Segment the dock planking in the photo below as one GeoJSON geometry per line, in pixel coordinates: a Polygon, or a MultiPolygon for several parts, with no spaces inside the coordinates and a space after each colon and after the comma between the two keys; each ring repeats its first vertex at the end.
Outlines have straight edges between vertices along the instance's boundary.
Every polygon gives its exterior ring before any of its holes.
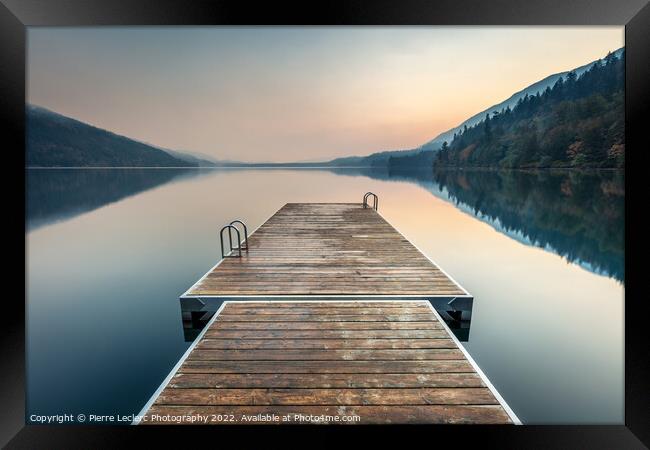
{"type": "Polygon", "coordinates": [[[249,250],[240,257],[226,257],[185,293],[183,297],[296,296],[378,295],[383,296],[467,296],[467,292],[451,279],[373,209],[352,203],[287,203],[248,238],[249,250]]]}
{"type": "Polygon", "coordinates": [[[260,414],[274,414],[289,419],[274,423],[325,423],[329,421],[307,421],[306,416],[340,417],[335,423],[465,423],[498,424],[513,423],[509,414],[440,322],[427,301],[331,301],[291,302],[278,300],[271,302],[227,302],[202,333],[178,368],[144,412],[144,424],[177,423],[168,418],[201,414],[209,424],[241,424],[260,414]]]}

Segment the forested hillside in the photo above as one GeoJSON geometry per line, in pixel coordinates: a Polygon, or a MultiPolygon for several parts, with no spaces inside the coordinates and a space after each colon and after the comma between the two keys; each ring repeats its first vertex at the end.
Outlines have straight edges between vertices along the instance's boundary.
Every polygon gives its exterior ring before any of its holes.
{"type": "Polygon", "coordinates": [[[391,156],[388,160],[388,167],[392,170],[431,170],[431,166],[434,159],[435,152],[428,150],[421,150],[421,151],[403,156],[397,155],[391,156]]]}
{"type": "Polygon", "coordinates": [[[540,94],[522,97],[513,109],[507,108],[487,114],[483,121],[456,134],[450,144],[445,143],[434,159],[434,165],[457,167],[572,167],[624,167],[625,157],[624,124],[624,50],[619,57],[611,53],[580,76],[571,72],[540,94]]]}

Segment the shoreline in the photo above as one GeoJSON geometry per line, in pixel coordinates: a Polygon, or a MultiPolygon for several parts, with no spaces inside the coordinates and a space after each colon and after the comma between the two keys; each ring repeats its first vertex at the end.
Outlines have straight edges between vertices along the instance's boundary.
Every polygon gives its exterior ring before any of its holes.
{"type": "MultiPolygon", "coordinates": [[[[390,167],[356,166],[261,166],[252,165],[250,166],[195,166],[191,167],[183,166],[27,166],[24,170],[83,170],[87,169],[106,170],[139,169],[161,169],[165,170],[169,169],[208,170],[235,169],[379,169],[385,169],[389,171],[390,167]]],[[[486,167],[432,167],[432,171],[444,170],[445,171],[512,171],[529,172],[544,171],[619,171],[624,172],[625,168],[576,167],[551,167],[529,168],[508,168],[486,167]]],[[[406,172],[428,170],[420,167],[406,168],[400,167],[399,170],[406,172]]]]}

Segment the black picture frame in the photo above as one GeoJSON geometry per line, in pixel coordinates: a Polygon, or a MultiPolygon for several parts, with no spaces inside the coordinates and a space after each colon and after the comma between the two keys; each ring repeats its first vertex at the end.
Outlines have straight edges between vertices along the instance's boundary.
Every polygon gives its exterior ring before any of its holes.
{"type": "MultiPolygon", "coordinates": [[[[414,433],[423,434],[437,444],[473,442],[503,448],[642,448],[650,443],[650,390],[645,386],[650,377],[650,348],[645,331],[645,303],[641,267],[632,263],[642,250],[640,245],[642,220],[632,205],[641,201],[634,181],[644,179],[638,172],[643,169],[648,149],[644,119],[650,110],[650,4],[645,0],[539,0],[533,3],[514,0],[473,1],[468,0],[330,1],[292,3],[262,2],[255,4],[225,0],[202,1],[164,0],[0,0],[0,119],[4,125],[3,142],[5,162],[5,199],[14,200],[16,210],[25,212],[24,198],[14,194],[17,183],[24,182],[25,54],[27,26],[157,25],[566,25],[624,25],[626,53],[626,138],[627,144],[626,195],[625,408],[625,425],[597,426],[437,426],[433,435],[430,427],[411,427],[400,437],[411,440],[414,433]]],[[[198,429],[145,427],[47,426],[25,425],[25,312],[26,286],[18,272],[24,268],[25,248],[19,239],[9,239],[9,234],[20,234],[19,213],[6,213],[5,218],[5,261],[16,274],[7,274],[9,280],[5,285],[2,318],[0,389],[0,445],[7,443],[9,448],[88,448],[111,447],[161,437],[168,439],[179,437],[189,443],[198,442],[187,436],[198,429]]],[[[258,431],[247,434],[255,439],[276,431],[265,427],[256,427],[258,431]]],[[[377,438],[397,428],[372,428],[377,438]]],[[[219,439],[237,430],[220,427],[219,439]]],[[[201,429],[212,440],[217,434],[201,429]]],[[[314,431],[313,427],[300,427],[300,431],[314,431]]],[[[639,181],[640,190],[647,191],[639,181]]]]}

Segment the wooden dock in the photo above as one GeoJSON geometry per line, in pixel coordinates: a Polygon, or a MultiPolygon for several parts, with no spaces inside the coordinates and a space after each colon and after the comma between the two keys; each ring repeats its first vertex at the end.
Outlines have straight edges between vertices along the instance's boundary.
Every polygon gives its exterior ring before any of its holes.
{"type": "Polygon", "coordinates": [[[349,424],[412,423],[453,423],[508,424],[516,420],[500,401],[473,362],[458,345],[427,301],[368,301],[261,302],[227,302],[204,330],[144,413],[143,424],[204,423],[228,424],[273,423],[326,423],[349,424]]]}
{"type": "Polygon", "coordinates": [[[457,303],[471,311],[472,296],[373,210],[358,204],[286,204],[247,238],[248,250],[240,257],[225,257],[180,298],[203,315],[210,303],[218,310],[140,413],[145,424],[207,423],[220,424],[282,423],[465,423],[496,424],[519,423],[517,418],[443,321],[434,307],[452,308],[457,303]]]}
{"type": "Polygon", "coordinates": [[[249,237],[249,250],[240,258],[225,258],[185,293],[182,297],[299,296],[351,296],[374,295],[389,297],[400,296],[468,296],[468,293],[416,248],[372,208],[363,208],[361,204],[345,203],[287,203],[249,237]]]}

